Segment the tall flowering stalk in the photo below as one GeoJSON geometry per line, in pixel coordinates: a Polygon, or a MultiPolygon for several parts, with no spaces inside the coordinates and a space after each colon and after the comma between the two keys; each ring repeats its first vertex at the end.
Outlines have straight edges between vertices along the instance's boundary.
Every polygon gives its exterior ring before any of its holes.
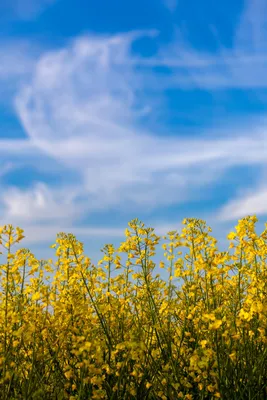
{"type": "Polygon", "coordinates": [[[0,267],[1,288],[0,301],[0,398],[4,400],[21,398],[34,399],[157,399],[267,399],[267,393],[267,282],[266,278],[267,228],[258,236],[255,232],[256,217],[250,216],[238,221],[235,231],[229,233],[230,246],[226,252],[219,252],[215,238],[210,235],[211,229],[200,219],[184,219],[182,232],[172,231],[162,238],[169,241],[163,244],[165,261],[161,261],[159,267],[167,270],[168,279],[165,283],[158,274],[154,274],[156,265],[152,260],[161,238],[137,219],[132,220],[125,231],[126,240],[116,250],[111,243],[102,248],[104,256],[95,266],[84,253],[83,245],[74,235],[60,232],[52,246],[58,259],[54,265],[52,260],[38,260],[28,249],[22,248],[13,253],[12,246],[23,239],[23,230],[10,225],[0,228],[0,245],[5,249],[7,262],[0,267]],[[126,263],[122,262],[121,253],[126,255],[126,263]]]}

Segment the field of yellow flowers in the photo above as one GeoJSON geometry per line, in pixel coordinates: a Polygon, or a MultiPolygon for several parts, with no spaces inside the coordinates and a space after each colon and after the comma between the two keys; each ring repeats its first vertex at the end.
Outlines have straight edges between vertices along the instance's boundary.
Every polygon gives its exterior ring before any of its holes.
{"type": "Polygon", "coordinates": [[[211,230],[202,219],[184,219],[181,235],[176,231],[168,232],[167,243],[163,245],[166,262],[160,262],[160,267],[168,271],[168,279],[165,283],[158,274],[154,276],[155,263],[151,259],[155,254],[155,247],[161,239],[137,219],[132,220],[125,232],[126,239],[116,251],[112,245],[106,245],[103,250],[104,256],[95,267],[83,253],[83,245],[71,234],[58,233],[54,247],[58,262],[38,261],[28,249],[21,248],[12,254],[12,246],[23,239],[23,230],[9,225],[0,228],[0,243],[3,248],[2,257],[6,254],[5,264],[0,265],[0,400],[25,399],[68,399],[72,400],[105,399],[141,399],[189,399],[267,400],[267,273],[266,269],[267,243],[267,228],[258,236],[255,232],[256,216],[249,216],[238,221],[235,231],[229,234],[230,246],[227,252],[219,252],[216,246],[217,241],[210,235],[211,230]],[[120,253],[124,253],[128,260],[122,266],[120,253]],[[180,256],[182,248],[189,249],[183,260],[180,256]],[[118,275],[110,276],[117,269],[118,275]],[[176,279],[181,286],[174,285],[176,279]]]}

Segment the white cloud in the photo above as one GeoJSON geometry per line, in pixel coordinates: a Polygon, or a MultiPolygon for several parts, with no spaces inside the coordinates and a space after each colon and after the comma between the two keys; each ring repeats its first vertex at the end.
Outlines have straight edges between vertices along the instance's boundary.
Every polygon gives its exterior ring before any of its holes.
{"type": "Polygon", "coordinates": [[[243,13],[236,31],[235,40],[235,47],[241,54],[249,52],[254,55],[264,52],[266,56],[267,44],[266,45],[267,28],[267,4],[265,0],[245,0],[245,5],[243,13]]]}
{"type": "Polygon", "coordinates": [[[38,221],[41,223],[50,223],[55,220],[66,220],[71,217],[73,218],[83,210],[78,211],[72,201],[75,196],[74,192],[67,193],[65,189],[63,194],[61,188],[52,190],[43,183],[39,182],[32,188],[28,190],[22,190],[15,187],[9,187],[1,196],[3,204],[5,208],[5,212],[4,216],[7,221],[15,221],[18,223],[33,221],[38,221]]]}
{"type": "Polygon", "coordinates": [[[258,217],[267,214],[267,187],[261,185],[260,187],[251,189],[249,191],[245,190],[241,191],[237,198],[231,200],[225,205],[222,208],[217,214],[217,221],[225,222],[239,219],[245,216],[250,215],[255,215],[258,217]]]}
{"type": "Polygon", "coordinates": [[[27,39],[13,40],[6,40],[2,39],[0,42],[0,84],[1,88],[0,95],[0,105],[6,108],[11,106],[14,97],[19,87],[30,79],[34,70],[36,61],[43,50],[38,44],[33,41],[29,42],[27,39]]]}
{"type": "Polygon", "coordinates": [[[225,47],[219,38],[219,47],[217,53],[197,50],[189,43],[185,39],[179,30],[177,29],[173,40],[169,45],[164,47],[156,57],[144,60],[144,64],[152,66],[165,66],[169,71],[168,75],[162,77],[160,83],[162,88],[168,86],[172,88],[203,88],[212,91],[230,88],[267,88],[267,77],[266,73],[267,63],[267,4],[265,0],[245,0],[244,9],[241,15],[233,36],[233,48],[225,47]]]}
{"type": "Polygon", "coordinates": [[[0,178],[4,176],[9,172],[15,169],[15,164],[14,162],[10,162],[6,161],[8,162],[3,162],[1,166],[0,173],[0,178]]]}
{"type": "MultiPolygon", "coordinates": [[[[166,49],[167,59],[162,52],[156,60],[139,59],[131,53],[131,46],[138,34],[109,37],[81,36],[61,50],[44,52],[35,64],[25,68],[30,75],[16,97],[16,111],[28,137],[28,141],[0,141],[0,155],[3,162],[27,161],[28,165],[45,170],[49,168],[57,174],[64,173],[70,176],[69,184],[51,185],[40,182],[25,190],[7,187],[1,196],[2,212],[1,221],[19,223],[33,232],[32,226],[44,225],[49,233],[49,226],[66,226],[78,229],[75,223],[80,216],[113,207],[118,210],[155,210],[159,207],[182,203],[195,198],[205,198],[205,188],[218,182],[229,168],[240,165],[251,165],[266,166],[265,146],[267,135],[265,125],[254,128],[252,137],[250,127],[242,126],[235,130],[233,137],[215,136],[212,130],[205,138],[191,139],[182,139],[178,137],[158,137],[157,132],[142,130],[142,119],[154,111],[154,98],[150,96],[151,82],[156,82],[152,89],[158,90],[157,102],[161,102],[160,80],[153,68],[157,62],[168,65],[174,72],[170,82],[178,82],[182,77],[176,74],[176,63],[190,71],[188,81],[192,85],[202,85],[194,68],[202,69],[205,84],[218,88],[220,80],[234,87],[233,68],[237,62],[243,68],[248,59],[257,60],[254,55],[246,54],[237,58],[232,54],[225,57],[216,57],[183,50],[179,59],[170,57],[172,49],[166,49]],[[218,67],[221,61],[222,67],[217,79],[218,67]],[[75,173],[76,180],[72,180],[71,173],[75,173]]],[[[29,240],[37,240],[47,236],[41,231],[29,240]]],[[[236,216],[235,212],[228,208],[228,215],[236,216]]]]}
{"type": "MultiPolygon", "coordinates": [[[[138,125],[138,111],[154,104],[146,92],[146,86],[141,73],[136,71],[130,50],[133,37],[123,35],[110,38],[81,37],[64,49],[44,54],[37,63],[31,82],[22,89],[16,99],[17,111],[28,137],[28,142],[19,142],[24,151],[28,150],[27,162],[36,163],[36,152],[40,163],[46,166],[47,158],[62,165],[66,172],[75,171],[80,177],[80,189],[71,181],[69,187],[43,189],[44,186],[33,187],[25,193],[19,190],[7,191],[3,199],[6,210],[6,216],[41,221],[51,217],[61,219],[66,214],[70,220],[85,210],[81,203],[78,209],[74,202],[82,196],[89,212],[111,206],[119,206],[126,209],[142,206],[152,208],[186,201],[203,187],[219,179],[224,170],[234,165],[261,164],[266,161],[263,145],[266,139],[265,134],[260,134],[254,139],[241,133],[232,139],[214,139],[182,140],[178,138],[160,138],[149,132],[143,131],[138,125]],[[69,191],[73,193],[71,200],[66,201],[65,194],[69,191]],[[198,175],[194,174],[198,167],[198,175]],[[43,203],[38,202],[42,197],[43,203]]],[[[1,147],[11,158],[16,148],[8,141],[3,141],[1,147]]]]}

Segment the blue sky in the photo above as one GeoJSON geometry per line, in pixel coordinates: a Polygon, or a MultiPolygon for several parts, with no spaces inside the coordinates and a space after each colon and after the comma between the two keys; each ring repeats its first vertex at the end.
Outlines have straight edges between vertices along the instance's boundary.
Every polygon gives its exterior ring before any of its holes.
{"type": "Polygon", "coordinates": [[[256,214],[259,219],[257,233],[263,231],[267,213],[266,163],[267,159],[267,3],[263,0],[230,1],[156,0],[115,1],[61,0],[1,0],[0,12],[0,225],[10,224],[23,228],[26,236],[21,245],[31,249],[38,258],[51,258],[54,251],[49,248],[60,231],[73,233],[83,242],[86,254],[96,261],[102,256],[100,250],[107,242],[118,246],[124,239],[124,231],[129,221],[137,217],[161,236],[171,230],[181,230],[183,219],[194,217],[206,220],[223,251],[229,246],[226,236],[243,216],[256,214]]]}

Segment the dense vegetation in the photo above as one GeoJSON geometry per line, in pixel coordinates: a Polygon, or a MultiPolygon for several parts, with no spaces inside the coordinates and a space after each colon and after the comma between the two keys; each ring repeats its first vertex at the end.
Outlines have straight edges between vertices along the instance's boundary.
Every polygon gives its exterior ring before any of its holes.
{"type": "Polygon", "coordinates": [[[239,221],[235,231],[227,236],[231,242],[228,251],[219,253],[216,243],[204,221],[196,219],[184,219],[182,233],[169,232],[164,246],[166,262],[161,262],[159,266],[167,269],[169,277],[167,283],[153,273],[156,264],[151,261],[160,238],[136,219],[131,222],[125,232],[127,238],[116,251],[111,244],[103,248],[104,256],[96,267],[83,253],[83,245],[71,234],[58,233],[54,247],[59,261],[38,261],[28,249],[22,248],[12,254],[12,246],[23,239],[23,230],[9,225],[1,228],[0,243],[7,250],[6,263],[1,265],[0,322],[0,400],[25,399],[182,399],[267,399],[267,323],[266,280],[267,228],[259,237],[255,232],[256,217],[248,217],[239,221]],[[120,253],[124,253],[128,260],[122,265],[120,253]],[[188,250],[184,258],[174,257],[182,255],[181,248],[188,250]],[[111,276],[115,268],[119,274],[111,276]]]}

